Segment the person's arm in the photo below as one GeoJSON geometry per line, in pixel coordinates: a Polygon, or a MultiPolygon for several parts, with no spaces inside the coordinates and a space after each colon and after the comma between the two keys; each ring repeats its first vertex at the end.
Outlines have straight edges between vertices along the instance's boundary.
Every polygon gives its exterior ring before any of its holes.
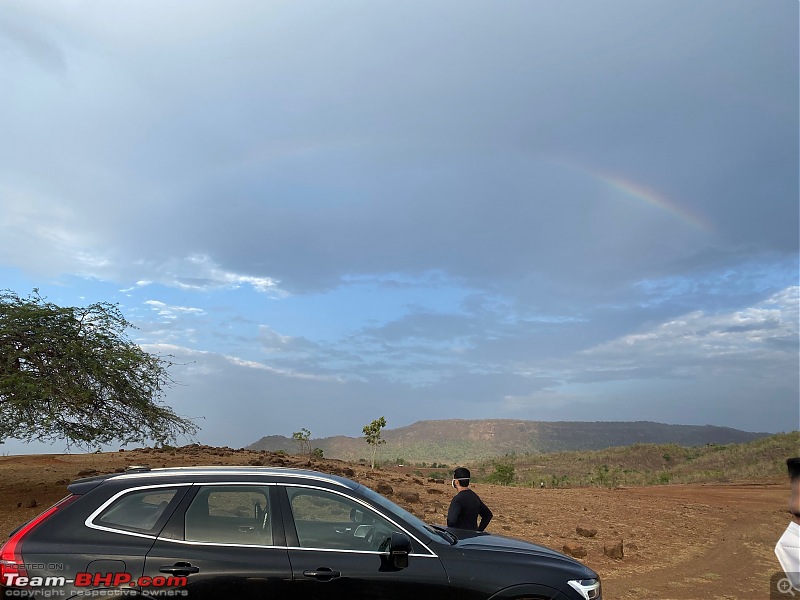
{"type": "Polygon", "coordinates": [[[447,527],[456,527],[461,513],[462,508],[457,496],[457,494],[452,500],[448,511],[447,518],[447,527]]]}
{"type": "Polygon", "coordinates": [[[478,531],[484,531],[493,517],[493,512],[480,500],[479,514],[481,518],[480,523],[478,527],[478,531]]]}

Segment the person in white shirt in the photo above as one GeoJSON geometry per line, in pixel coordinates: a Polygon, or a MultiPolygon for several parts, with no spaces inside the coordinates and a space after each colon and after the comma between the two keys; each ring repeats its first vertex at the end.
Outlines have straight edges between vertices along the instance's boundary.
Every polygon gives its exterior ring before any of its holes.
{"type": "Polygon", "coordinates": [[[800,590],[800,456],[787,459],[787,465],[791,483],[791,488],[789,500],[789,512],[792,516],[792,520],[775,547],[775,553],[786,575],[795,589],[800,590]]]}

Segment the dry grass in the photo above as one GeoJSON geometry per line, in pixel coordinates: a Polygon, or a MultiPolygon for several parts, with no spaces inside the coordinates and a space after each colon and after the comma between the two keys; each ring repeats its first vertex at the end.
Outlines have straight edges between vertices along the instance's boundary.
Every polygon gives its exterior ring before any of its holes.
{"type": "Polygon", "coordinates": [[[710,445],[695,447],[684,447],[673,444],[660,445],[642,444],[596,451],[579,451],[544,454],[508,455],[500,459],[479,463],[475,468],[476,480],[490,481],[496,464],[512,464],[515,470],[515,485],[539,486],[542,480],[547,487],[595,487],[640,486],[673,483],[720,483],[766,477],[786,476],[785,458],[800,454],[800,432],[795,431],[772,436],[744,444],[710,445]]]}

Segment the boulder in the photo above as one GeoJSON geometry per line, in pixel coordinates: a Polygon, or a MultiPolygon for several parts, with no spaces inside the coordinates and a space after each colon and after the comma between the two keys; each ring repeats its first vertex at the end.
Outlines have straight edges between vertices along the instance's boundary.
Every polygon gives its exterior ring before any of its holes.
{"type": "Polygon", "coordinates": [[[397,497],[409,503],[418,503],[420,500],[419,494],[417,492],[403,491],[397,493],[397,497]]]}
{"type": "Polygon", "coordinates": [[[383,481],[379,481],[376,486],[376,490],[379,494],[386,495],[391,495],[394,491],[391,485],[383,481]]]}
{"type": "Polygon", "coordinates": [[[597,534],[597,530],[592,528],[586,528],[581,526],[577,526],[576,531],[578,535],[589,538],[595,537],[597,534]]]}
{"type": "Polygon", "coordinates": [[[621,540],[615,544],[611,545],[604,544],[604,554],[609,557],[616,560],[620,560],[624,558],[623,544],[623,540],[621,540]]]}
{"type": "Polygon", "coordinates": [[[588,553],[586,549],[582,546],[574,544],[565,544],[563,547],[563,553],[576,558],[585,558],[588,553]]]}

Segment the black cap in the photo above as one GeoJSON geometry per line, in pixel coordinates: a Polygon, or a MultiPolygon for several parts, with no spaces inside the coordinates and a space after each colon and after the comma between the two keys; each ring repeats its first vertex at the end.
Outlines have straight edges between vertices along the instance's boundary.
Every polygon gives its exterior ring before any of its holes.
{"type": "Polygon", "coordinates": [[[467,468],[463,467],[457,467],[454,472],[453,478],[459,480],[470,480],[470,472],[467,468]]]}
{"type": "Polygon", "coordinates": [[[800,457],[794,457],[792,458],[788,458],[786,462],[790,478],[793,480],[800,478],[800,457]]]}

